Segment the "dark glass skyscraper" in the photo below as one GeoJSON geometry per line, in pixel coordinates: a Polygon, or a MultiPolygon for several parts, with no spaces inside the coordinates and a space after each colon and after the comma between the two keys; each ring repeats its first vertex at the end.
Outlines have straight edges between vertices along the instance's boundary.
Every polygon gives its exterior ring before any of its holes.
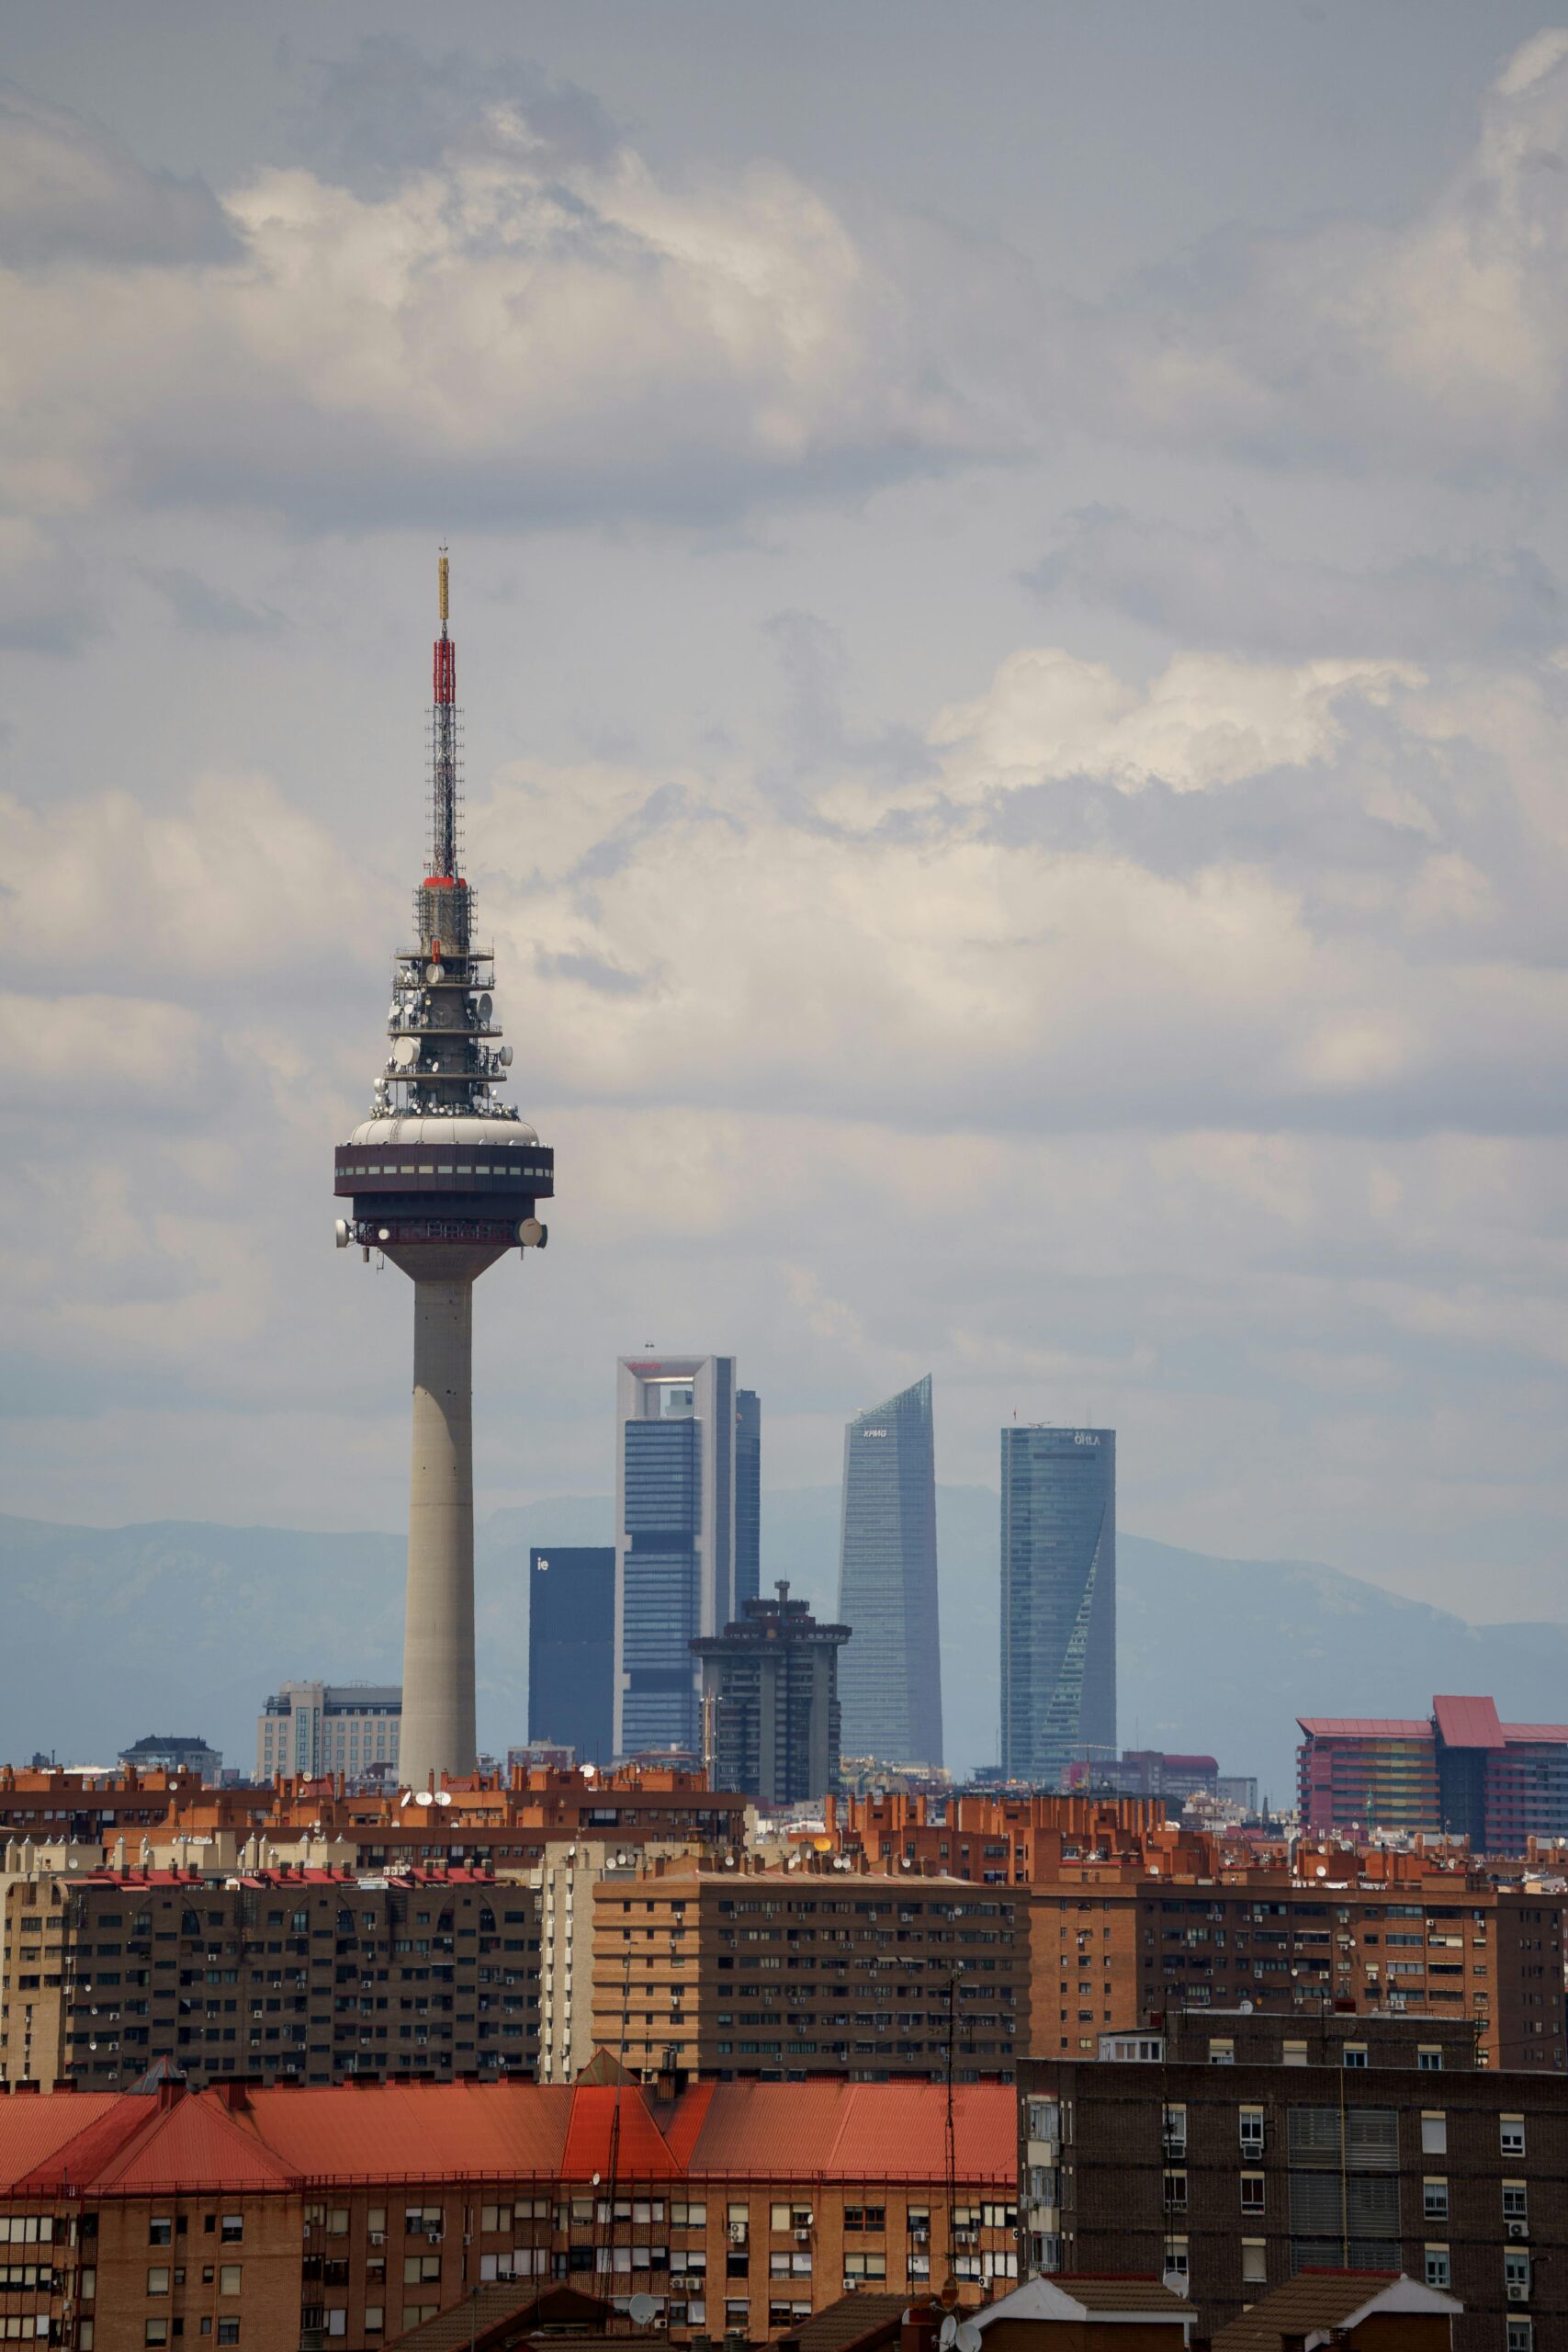
{"type": "Polygon", "coordinates": [[[1003,1775],[1053,1789],[1064,1766],[1077,1758],[1114,1755],[1116,1736],[1115,1650],[1115,1434],[1113,1430],[1022,1426],[1003,1429],[1001,1451],[1001,1758],[1003,1775]]]}
{"type": "Polygon", "coordinates": [[[760,1596],[761,1447],[761,1400],[756,1392],[741,1389],[737,1396],[736,1464],[735,1606],[737,1617],[743,1616],[746,1602],[760,1596]]]}
{"type": "Polygon", "coordinates": [[[613,1759],[615,1553],[613,1545],[586,1547],[534,1547],[529,1555],[529,1738],[574,1747],[579,1760],[606,1765],[613,1759]]]}
{"type": "Polygon", "coordinates": [[[852,1419],[845,1430],[839,1617],[852,1632],[840,1668],[843,1753],[889,1763],[942,1762],[942,1740],[931,1386],[929,1375],[902,1393],[852,1419]]]}

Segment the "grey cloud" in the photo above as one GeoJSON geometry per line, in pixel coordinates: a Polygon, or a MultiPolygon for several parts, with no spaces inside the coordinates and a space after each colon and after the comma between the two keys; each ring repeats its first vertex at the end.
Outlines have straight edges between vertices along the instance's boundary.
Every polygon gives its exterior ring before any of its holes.
{"type": "Polygon", "coordinates": [[[1393,563],[1357,570],[1269,551],[1240,513],[1205,528],[1137,517],[1123,509],[1100,504],[1065,516],[1055,545],[1023,578],[1044,599],[1109,608],[1204,646],[1288,657],[1353,652],[1434,657],[1542,650],[1558,643],[1563,632],[1563,601],[1558,580],[1530,547],[1416,553],[1393,563]]]}
{"type": "Polygon", "coordinates": [[[535,967],[542,976],[578,982],[602,993],[612,995],[640,995],[652,984],[649,977],[626,970],[599,956],[585,953],[535,951],[535,967]]]}
{"type": "Polygon", "coordinates": [[[201,633],[221,636],[272,633],[282,626],[283,616],[273,607],[254,605],[212,584],[185,566],[148,568],[142,576],[164,596],[183,626],[201,633]]]}
{"type": "Polygon", "coordinates": [[[221,205],[203,182],[145,168],[107,131],[10,84],[0,82],[0,263],[33,269],[61,261],[91,261],[118,265],[204,263],[229,258],[238,250],[221,205]]]}
{"type": "Polygon", "coordinates": [[[408,171],[434,168],[456,155],[507,162],[601,163],[619,144],[619,131],[593,95],[570,81],[556,79],[530,62],[511,58],[482,62],[457,49],[431,57],[394,34],[380,34],[362,41],[346,58],[316,62],[290,59],[298,78],[316,85],[310,100],[301,108],[297,128],[305,152],[355,185],[377,184],[408,171]]]}

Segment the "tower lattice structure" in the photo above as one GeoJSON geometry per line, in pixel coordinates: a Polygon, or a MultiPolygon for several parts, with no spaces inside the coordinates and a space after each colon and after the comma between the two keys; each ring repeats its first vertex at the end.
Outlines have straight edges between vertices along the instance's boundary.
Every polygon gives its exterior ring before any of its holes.
{"type": "Polygon", "coordinates": [[[430,741],[431,820],[428,868],[414,896],[413,944],[393,956],[388,1057],[367,1118],[335,1153],[335,1194],[350,1205],[335,1225],[338,1246],[379,1252],[415,1283],[412,1434],[400,1776],[415,1796],[439,1792],[441,1776],[471,1773],[476,1762],[472,1437],[472,1297],[476,1279],[508,1252],[546,1244],[536,1204],[554,1194],[554,1155],[513,1106],[498,1098],[513,1057],[493,1014],[493,949],[477,943],[474,895],[461,874],[461,719],[456,698],[456,648],[449,632],[447,553],[439,555],[439,633],[434,643],[430,741]]]}

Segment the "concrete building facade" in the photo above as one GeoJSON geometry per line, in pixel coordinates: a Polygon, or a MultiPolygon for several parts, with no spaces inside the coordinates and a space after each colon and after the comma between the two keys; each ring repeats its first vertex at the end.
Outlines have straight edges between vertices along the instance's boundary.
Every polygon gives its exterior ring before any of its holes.
{"type": "Polygon", "coordinates": [[[840,1652],[851,1636],[847,1625],[818,1625],[804,1601],[790,1601],[787,1579],[778,1582],[775,1600],[753,1599],[744,1603],[744,1614],[720,1634],[693,1643],[702,1667],[702,1693],[709,1774],[716,1785],[740,1790],[764,1805],[783,1806],[819,1798],[837,1784],[840,1733],[838,1668],[840,1652]]]}
{"type": "Polygon", "coordinates": [[[341,1774],[352,1781],[377,1771],[396,1781],[400,1761],[401,1687],[367,1683],[332,1684],[306,1680],[287,1682],[268,1699],[257,1723],[255,1775],[258,1781],[270,1781],[278,1774],[308,1780],[341,1774]]]}

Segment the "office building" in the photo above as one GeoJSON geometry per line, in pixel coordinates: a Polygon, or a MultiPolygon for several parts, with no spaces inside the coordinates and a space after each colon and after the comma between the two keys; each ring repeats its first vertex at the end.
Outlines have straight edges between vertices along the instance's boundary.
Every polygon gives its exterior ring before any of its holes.
{"type": "Polygon", "coordinates": [[[614,1711],[615,1554],[614,1546],[534,1546],[529,1555],[529,1740],[571,1748],[578,1763],[609,1764],[614,1753],[614,1711]]]}
{"type": "MultiPolygon", "coordinates": [[[[1163,2031],[1104,2036],[1088,2061],[1026,2061],[1020,2070],[1020,2217],[1027,2267],[1161,2276],[1196,2306],[1199,2335],[1223,2345],[1243,2312],[1300,2278],[1348,2270],[1405,2276],[1463,2304],[1454,2322],[1454,2352],[1524,2352],[1560,2342],[1568,2327],[1568,2211],[1557,2188],[1568,2162],[1568,2081],[1477,2069],[1464,2025],[1426,2015],[1356,2017],[1327,2010],[1285,2020],[1231,2011],[1201,2017],[1170,2011],[1163,2031]]],[[[1375,2340],[1406,2342],[1394,2326],[1375,2340]]]]}
{"type": "Polygon", "coordinates": [[[942,1731],[931,1382],[930,1376],[849,1421],[845,1431],[838,1617],[852,1632],[840,1668],[843,1750],[890,1764],[942,1764],[942,1731]]]}
{"type": "Polygon", "coordinates": [[[270,1781],[277,1773],[306,1780],[340,1773],[355,1781],[377,1767],[386,1777],[395,1775],[400,1762],[401,1693],[400,1687],[360,1683],[328,1685],[320,1681],[288,1681],[268,1699],[257,1724],[256,1779],[270,1781]]]}
{"type": "Polygon", "coordinates": [[[221,1755],[198,1736],[149,1736],[143,1737],[119,1752],[119,1764],[139,1773],[152,1770],[193,1772],[203,1783],[217,1783],[222,1769],[221,1755]]]}
{"type": "Polygon", "coordinates": [[[1313,1832],[1403,1832],[1465,1838],[1476,1853],[1523,1854],[1529,1840],[1568,1842],[1568,1725],[1503,1724],[1490,1697],[1438,1696],[1427,1719],[1298,1718],[1303,1739],[1298,1752],[1299,1800],[1303,1826],[1313,1832]]]}
{"type": "Polygon", "coordinates": [[[693,1644],[702,1665],[702,1694],[710,1779],[716,1786],[740,1791],[766,1805],[784,1806],[820,1797],[836,1785],[840,1744],[839,1652],[850,1637],[846,1625],[818,1625],[804,1601],[791,1601],[787,1580],[778,1581],[775,1600],[752,1599],[722,1634],[693,1644]]]}
{"type": "Polygon", "coordinates": [[[129,2088],[162,2059],[197,2083],[233,2075],[323,2085],[359,2075],[533,2073],[539,2048],[539,1933],[536,1891],[468,1868],[361,1878],[321,1868],[214,1873],[152,1868],[81,1873],[34,1868],[0,1870],[0,2081],[102,2091],[129,2088]]]}
{"type": "Polygon", "coordinates": [[[760,1544],[761,1527],[761,1407],[758,1393],[741,1388],[737,1396],[736,1475],[736,1551],[735,1598],[738,1611],[761,1591],[760,1544]]]}
{"type": "Polygon", "coordinates": [[[737,1404],[734,1358],[694,1356],[621,1359],[617,1370],[615,1662],[615,1747],[620,1758],[669,1749],[692,1757],[701,1756],[700,1672],[690,1644],[721,1630],[735,1615],[737,1404]]]}
{"type": "Polygon", "coordinates": [[[594,2039],[634,2070],[651,2074],[672,2067],[726,2078],[833,2075],[862,2081],[943,2076],[951,2037],[955,2080],[1010,2079],[1028,2037],[1028,1896],[1001,1887],[981,1889],[942,1877],[861,1876],[827,1869],[744,1870],[685,1861],[655,1868],[630,1886],[606,1882],[594,1888],[593,1973],[594,2039]]]}
{"type": "Polygon", "coordinates": [[[1001,1431],[1001,1762],[1006,1778],[1054,1789],[1069,1763],[1114,1759],[1116,1734],[1115,1595],[1115,1432],[1110,1430],[1014,1426],[1001,1431]]]}
{"type": "Polygon", "coordinates": [[[1013,2091],[997,2085],[970,2087],[955,2103],[948,2174],[944,2091],[927,2084],[670,2084],[660,2098],[609,2069],[576,2085],[367,2083],[334,2088],[269,2087],[237,2081],[197,2092],[173,2079],[119,2098],[0,2098],[0,2203],[16,2211],[9,2256],[29,2276],[11,2281],[28,2339],[107,2352],[202,2342],[265,2352],[338,2343],[348,2352],[399,2342],[445,2314],[438,2342],[491,2352],[509,2344],[701,2341],[760,2344],[792,2332],[852,2290],[920,2296],[954,2271],[965,2306],[1016,2278],[1013,2091]],[[650,2323],[626,2318],[633,2293],[650,2297],[650,2323]]]}

